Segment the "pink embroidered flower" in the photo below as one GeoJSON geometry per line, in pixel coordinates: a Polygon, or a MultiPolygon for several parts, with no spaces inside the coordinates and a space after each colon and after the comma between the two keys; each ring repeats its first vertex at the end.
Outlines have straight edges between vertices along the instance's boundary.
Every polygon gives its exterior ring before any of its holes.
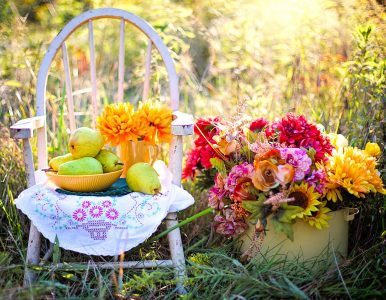
{"type": "Polygon", "coordinates": [[[281,148],[280,151],[281,156],[286,162],[287,163],[293,166],[295,170],[295,174],[293,179],[294,181],[301,180],[310,172],[310,167],[312,163],[312,161],[305,150],[298,148],[281,148]]]}
{"type": "Polygon", "coordinates": [[[100,206],[95,206],[91,207],[89,211],[90,215],[94,218],[98,218],[102,215],[103,211],[103,208],[100,206]]]}
{"type": "Polygon", "coordinates": [[[117,210],[113,208],[109,208],[111,209],[107,210],[106,215],[107,218],[111,220],[114,220],[118,218],[119,214],[117,210]]]}
{"type": "Polygon", "coordinates": [[[83,208],[87,208],[90,207],[91,203],[90,201],[86,200],[87,201],[83,201],[82,206],[83,208]]]}
{"type": "Polygon", "coordinates": [[[232,236],[237,236],[244,232],[246,229],[248,227],[243,218],[237,217],[235,213],[231,208],[228,208],[224,210],[224,215],[216,215],[214,219],[214,227],[216,231],[217,232],[224,235],[231,237],[232,236]]]}
{"type": "Polygon", "coordinates": [[[112,204],[110,200],[106,200],[102,202],[102,206],[106,208],[111,206],[111,204],[112,204]]]}
{"type": "Polygon", "coordinates": [[[74,211],[72,216],[74,217],[72,218],[79,222],[84,221],[86,217],[86,213],[83,209],[79,208],[74,211]]]}

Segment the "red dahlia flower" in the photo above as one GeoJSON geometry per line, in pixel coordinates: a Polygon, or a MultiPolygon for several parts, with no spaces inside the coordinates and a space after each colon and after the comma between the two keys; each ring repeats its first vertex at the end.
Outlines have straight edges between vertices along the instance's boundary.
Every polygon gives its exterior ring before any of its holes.
{"type": "Polygon", "coordinates": [[[297,116],[294,114],[290,113],[283,117],[280,121],[276,122],[272,125],[273,129],[277,131],[279,135],[279,142],[289,147],[295,147],[308,149],[312,148],[316,151],[315,158],[316,163],[325,159],[325,154],[331,154],[333,147],[329,140],[327,136],[322,133],[317,127],[317,126],[307,121],[303,115],[297,116]]]}
{"type": "Polygon", "coordinates": [[[258,118],[256,119],[250,123],[249,129],[253,132],[255,132],[259,131],[265,127],[265,126],[269,124],[268,120],[267,120],[264,118],[258,118]]]}

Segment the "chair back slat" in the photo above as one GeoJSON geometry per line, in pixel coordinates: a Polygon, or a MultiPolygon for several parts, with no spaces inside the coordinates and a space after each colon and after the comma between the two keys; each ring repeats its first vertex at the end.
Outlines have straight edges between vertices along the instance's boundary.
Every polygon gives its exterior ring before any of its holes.
{"type": "MultiPolygon", "coordinates": [[[[94,126],[98,115],[98,104],[95,50],[93,28],[93,20],[103,19],[107,18],[120,20],[120,34],[118,76],[118,93],[117,101],[123,101],[124,89],[123,83],[125,70],[124,59],[124,45],[125,25],[129,24],[139,29],[149,40],[148,48],[146,52],[145,71],[145,79],[143,91],[142,100],[145,101],[150,97],[151,52],[153,47],[157,50],[162,58],[168,75],[169,82],[170,104],[172,110],[178,110],[179,104],[179,99],[178,78],[173,61],[166,47],[160,37],[150,25],[144,20],[133,14],[123,10],[112,8],[101,8],[85,12],[71,20],[54,39],[50,45],[41,63],[37,79],[36,88],[36,116],[46,116],[46,93],[47,81],[50,67],[58,51],[63,48],[63,44],[66,40],[75,30],[84,25],[88,25],[89,37],[90,61],[91,93],[92,107],[91,112],[93,121],[91,126],[94,126]]],[[[47,167],[48,160],[47,149],[47,125],[37,130],[38,167],[39,169],[47,167]]],[[[70,114],[74,111],[71,107],[71,99],[76,93],[72,93],[71,80],[71,72],[65,68],[67,64],[69,70],[68,58],[64,54],[63,61],[67,58],[67,63],[64,63],[66,75],[67,103],[70,120],[70,129],[76,127],[75,112],[74,113],[74,122],[70,114]]]]}
{"type": "Polygon", "coordinates": [[[89,19],[88,23],[89,33],[89,39],[90,61],[90,68],[91,86],[92,114],[93,116],[92,121],[92,125],[94,129],[96,125],[96,121],[98,114],[97,85],[96,76],[96,71],[95,50],[94,38],[93,27],[93,21],[89,19]]]}
{"type": "Polygon", "coordinates": [[[146,52],[145,71],[145,77],[143,91],[142,101],[144,102],[148,100],[150,87],[150,80],[151,60],[152,42],[153,41],[149,40],[146,52]]]}
{"type": "Polygon", "coordinates": [[[120,24],[120,38],[119,51],[118,72],[118,94],[117,98],[118,102],[123,102],[124,87],[123,86],[124,78],[125,58],[125,21],[122,17],[120,24]]]}
{"type": "Polygon", "coordinates": [[[70,69],[66,44],[67,43],[63,42],[62,47],[62,56],[65,74],[66,92],[67,102],[67,106],[69,122],[71,132],[75,130],[76,126],[75,123],[74,106],[73,95],[71,77],[70,73],[70,69]]]}

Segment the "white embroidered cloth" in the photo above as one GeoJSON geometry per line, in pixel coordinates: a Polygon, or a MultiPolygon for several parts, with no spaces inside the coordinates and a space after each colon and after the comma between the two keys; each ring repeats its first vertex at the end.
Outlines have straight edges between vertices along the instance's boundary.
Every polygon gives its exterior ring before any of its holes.
{"type": "Polygon", "coordinates": [[[55,192],[56,187],[46,180],[22,192],[15,201],[16,206],[29,217],[38,230],[53,243],[58,236],[59,244],[62,248],[90,255],[117,255],[124,251],[128,251],[147,239],[153,234],[169,212],[175,212],[186,208],[194,203],[193,197],[187,192],[178,186],[171,184],[171,175],[163,162],[157,161],[154,165],[160,176],[162,187],[161,193],[154,195],[148,195],[137,192],[118,197],[105,196],[101,197],[67,195],[55,192]]]}

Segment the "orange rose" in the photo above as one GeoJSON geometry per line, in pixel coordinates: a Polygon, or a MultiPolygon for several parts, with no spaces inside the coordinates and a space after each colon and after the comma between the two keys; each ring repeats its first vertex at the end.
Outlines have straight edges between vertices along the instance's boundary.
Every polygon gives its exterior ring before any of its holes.
{"type": "Polygon", "coordinates": [[[255,161],[254,166],[255,164],[255,170],[252,175],[252,181],[255,188],[261,191],[268,191],[279,183],[278,176],[277,178],[278,171],[278,167],[269,161],[268,160],[264,160],[262,161],[255,161]]]}
{"type": "Polygon", "coordinates": [[[293,166],[289,164],[283,164],[285,165],[280,165],[278,166],[278,170],[277,177],[281,184],[286,184],[290,182],[291,182],[295,174],[295,170],[293,166]]]}

